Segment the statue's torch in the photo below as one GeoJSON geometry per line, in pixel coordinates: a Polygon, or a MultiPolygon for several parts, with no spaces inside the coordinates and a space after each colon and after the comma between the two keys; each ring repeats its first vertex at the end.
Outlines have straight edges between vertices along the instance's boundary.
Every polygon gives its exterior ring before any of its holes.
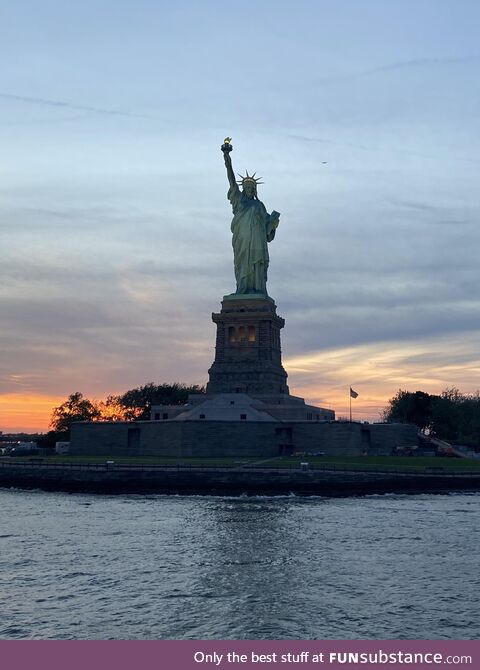
{"type": "Polygon", "coordinates": [[[221,149],[224,154],[226,154],[230,153],[233,149],[233,147],[231,143],[232,138],[228,137],[225,137],[223,145],[222,143],[221,149]]]}

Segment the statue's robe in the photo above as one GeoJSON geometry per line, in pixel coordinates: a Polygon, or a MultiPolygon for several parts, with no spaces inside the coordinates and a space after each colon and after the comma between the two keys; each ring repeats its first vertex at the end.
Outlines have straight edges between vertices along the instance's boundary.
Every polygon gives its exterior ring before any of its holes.
{"type": "Polygon", "coordinates": [[[267,243],[274,239],[278,220],[268,214],[263,203],[255,198],[250,199],[236,185],[229,189],[227,197],[231,203],[234,217],[231,224],[232,240],[234,255],[234,264],[237,287],[236,294],[257,293],[267,294],[266,286],[269,257],[267,243]]]}

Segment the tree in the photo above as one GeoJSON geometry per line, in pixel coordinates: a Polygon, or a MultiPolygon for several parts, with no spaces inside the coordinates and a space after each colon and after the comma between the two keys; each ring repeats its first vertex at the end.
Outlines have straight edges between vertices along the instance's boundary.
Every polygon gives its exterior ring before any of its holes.
{"type": "Polygon", "coordinates": [[[384,420],[413,423],[423,430],[428,429],[431,435],[448,441],[459,442],[480,449],[480,396],[479,392],[470,395],[461,393],[456,387],[446,388],[440,395],[430,395],[422,391],[410,392],[399,390],[395,396],[390,399],[383,415],[384,420]]]}
{"type": "Polygon", "coordinates": [[[107,400],[112,405],[123,408],[123,418],[120,420],[131,421],[146,420],[150,419],[150,414],[152,405],[182,405],[187,402],[189,394],[205,393],[205,388],[201,386],[197,385],[188,386],[182,383],[165,384],[157,385],[152,382],[138,388],[132,389],[119,396],[110,396],[107,400]]]}
{"type": "Polygon", "coordinates": [[[422,430],[431,427],[432,417],[432,405],[434,397],[423,391],[409,392],[399,389],[396,395],[390,399],[383,416],[384,420],[389,422],[412,423],[416,425],[422,430]]]}
{"type": "Polygon", "coordinates": [[[442,392],[440,396],[436,396],[432,405],[432,420],[431,431],[433,435],[439,438],[447,440],[456,440],[461,432],[462,417],[462,406],[464,398],[456,388],[447,388],[442,392]]]}
{"type": "Polygon", "coordinates": [[[187,402],[189,394],[196,394],[205,393],[205,387],[197,385],[188,385],[181,383],[165,384],[156,385],[152,382],[143,386],[129,390],[122,394],[116,395],[109,395],[106,399],[99,402],[91,401],[78,392],[71,394],[66,401],[54,409],[51,417],[50,426],[53,430],[47,435],[50,443],[58,433],[57,440],[68,439],[70,427],[73,422],[84,421],[130,421],[149,420],[152,405],[182,405],[187,402]]]}
{"type": "Polygon", "coordinates": [[[65,433],[69,433],[71,424],[78,421],[93,421],[99,419],[100,412],[95,403],[85,398],[81,392],[75,392],[68,397],[66,401],[54,409],[51,416],[50,425],[55,432],[65,433]]]}
{"type": "Polygon", "coordinates": [[[480,394],[478,390],[475,394],[472,394],[465,397],[462,408],[463,412],[463,421],[462,421],[460,441],[475,447],[480,448],[480,394]]]}
{"type": "Polygon", "coordinates": [[[128,421],[128,412],[125,407],[120,401],[121,396],[117,395],[109,395],[106,399],[99,402],[97,406],[100,413],[99,421],[128,421]]]}
{"type": "Polygon", "coordinates": [[[436,398],[433,409],[432,426],[433,434],[446,440],[462,442],[474,446],[480,446],[480,398],[478,392],[472,395],[462,394],[457,388],[453,387],[444,390],[440,396],[436,398]]]}

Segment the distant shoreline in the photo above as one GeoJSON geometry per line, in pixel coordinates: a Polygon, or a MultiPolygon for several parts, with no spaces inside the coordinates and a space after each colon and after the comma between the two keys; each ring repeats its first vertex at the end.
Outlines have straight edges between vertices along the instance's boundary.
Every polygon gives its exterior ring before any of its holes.
{"type": "Polygon", "coordinates": [[[140,493],[234,495],[281,495],[290,494],[346,497],[371,494],[400,493],[411,494],[468,491],[480,491],[480,473],[415,473],[313,470],[261,468],[225,468],[200,466],[180,467],[143,467],[113,464],[57,464],[9,463],[1,462],[0,467],[0,487],[13,487],[23,489],[38,489],[52,491],[103,493],[111,494],[140,493]]]}

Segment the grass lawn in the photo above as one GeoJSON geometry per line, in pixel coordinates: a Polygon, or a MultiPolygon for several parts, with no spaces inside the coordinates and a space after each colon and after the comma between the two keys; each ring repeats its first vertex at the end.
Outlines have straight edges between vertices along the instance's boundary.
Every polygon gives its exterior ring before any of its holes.
{"type": "Polygon", "coordinates": [[[5,462],[28,462],[41,460],[46,463],[93,464],[103,464],[108,460],[112,460],[117,464],[150,465],[186,465],[209,466],[225,466],[232,467],[253,461],[255,459],[249,458],[204,458],[160,457],[114,457],[98,456],[72,456],[66,455],[38,456],[29,456],[7,457],[1,459],[5,462]]]}
{"type": "Polygon", "coordinates": [[[272,467],[287,467],[298,466],[303,462],[307,462],[312,466],[328,467],[329,466],[354,470],[356,468],[366,469],[370,468],[375,469],[411,469],[438,468],[455,470],[456,469],[480,469],[480,460],[457,458],[436,457],[380,456],[369,456],[347,457],[326,456],[320,457],[306,455],[302,457],[290,457],[280,458],[269,463],[272,467]]]}
{"type": "Polygon", "coordinates": [[[67,455],[6,457],[2,459],[6,462],[29,462],[40,459],[47,463],[69,463],[73,464],[94,463],[104,463],[108,460],[113,460],[116,464],[151,465],[171,465],[232,467],[249,464],[253,465],[260,461],[258,467],[288,468],[299,468],[301,462],[308,462],[312,468],[320,468],[331,467],[335,469],[362,470],[381,470],[423,471],[430,468],[454,471],[459,470],[480,471],[480,460],[454,458],[389,456],[346,457],[326,456],[281,457],[272,459],[240,458],[199,458],[177,457],[137,457],[71,456],[67,455]]]}

